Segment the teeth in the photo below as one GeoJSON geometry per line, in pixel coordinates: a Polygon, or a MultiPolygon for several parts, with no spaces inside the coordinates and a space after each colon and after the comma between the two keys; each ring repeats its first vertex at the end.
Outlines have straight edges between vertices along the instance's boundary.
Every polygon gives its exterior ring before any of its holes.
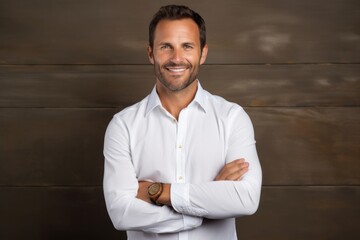
{"type": "Polygon", "coordinates": [[[169,71],[176,72],[181,72],[186,70],[186,68],[174,68],[176,69],[172,68],[168,68],[169,71]]]}

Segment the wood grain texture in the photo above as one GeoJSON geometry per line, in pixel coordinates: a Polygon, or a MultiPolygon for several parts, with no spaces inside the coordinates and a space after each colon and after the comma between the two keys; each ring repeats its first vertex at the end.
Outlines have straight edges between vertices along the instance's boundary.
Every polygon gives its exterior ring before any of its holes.
{"type": "MultiPolygon", "coordinates": [[[[200,73],[200,80],[205,89],[245,107],[254,124],[258,150],[263,170],[263,188],[260,207],[255,216],[238,218],[237,225],[239,239],[273,240],[332,239],[359,239],[360,217],[360,126],[360,2],[356,0],[321,0],[313,1],[263,0],[255,1],[249,0],[207,1],[176,0],[171,2],[189,5],[205,18],[207,25],[207,38],[210,50],[207,60],[200,73]]],[[[56,0],[0,0],[0,240],[40,239],[126,239],[126,233],[115,231],[107,214],[102,192],[103,160],[102,148],[105,129],[113,114],[145,97],[154,85],[153,71],[146,54],[148,24],[153,14],[160,6],[169,4],[168,0],[149,1],[83,0],[72,1],[56,0]]]]}
{"type": "Polygon", "coordinates": [[[264,183],[266,185],[359,185],[360,181],[360,176],[358,172],[360,168],[360,124],[360,108],[313,108],[252,108],[246,109],[253,121],[257,142],[257,146],[263,169],[264,183]]]}
{"type": "Polygon", "coordinates": [[[204,66],[201,72],[200,77],[205,88],[214,94],[222,96],[228,100],[238,103],[242,106],[261,107],[267,106],[276,107],[325,106],[359,106],[360,102],[360,64],[347,64],[345,65],[252,65],[247,66],[235,65],[222,65],[204,66]]]}
{"type": "MultiPolygon", "coordinates": [[[[199,78],[203,87],[213,93],[244,106],[250,106],[254,107],[267,106],[360,106],[360,64],[352,64],[338,65],[331,64],[329,65],[207,65],[202,67],[199,78]]],[[[0,107],[119,107],[128,106],[140,100],[149,94],[155,83],[152,65],[94,66],[90,65],[84,66],[28,66],[0,66],[0,107]]]]}
{"type": "Polygon", "coordinates": [[[239,239],[274,240],[286,240],[290,239],[297,240],[310,239],[308,240],[326,239],[330,240],[349,239],[360,239],[360,233],[358,230],[360,226],[360,188],[358,187],[264,187],[262,191],[262,196],[258,212],[253,216],[241,218],[237,218],[237,229],[239,239]]]}
{"type": "Polygon", "coordinates": [[[46,185],[50,184],[61,185],[98,185],[102,184],[103,166],[104,158],[102,152],[103,141],[106,127],[116,109],[3,109],[0,113],[0,172],[0,181],[2,185],[46,185]]]}
{"type": "Polygon", "coordinates": [[[117,231],[113,226],[109,217],[108,217],[104,199],[102,189],[98,187],[71,188],[67,187],[9,187],[0,187],[0,210],[1,214],[0,223],[0,239],[7,240],[22,240],[35,239],[39,240],[82,239],[126,239],[126,233],[117,231]]]}
{"type": "MultiPolygon", "coordinates": [[[[102,184],[103,164],[103,157],[102,153],[103,139],[106,127],[116,109],[11,109],[3,109],[0,113],[0,185],[98,185],[102,184]]],[[[360,179],[358,174],[360,154],[359,146],[360,142],[360,108],[267,108],[252,108],[246,109],[254,122],[258,151],[263,168],[265,185],[360,185],[360,179]]]]}
{"type": "MultiPolygon", "coordinates": [[[[360,187],[264,187],[262,191],[262,198],[258,212],[253,216],[237,218],[237,230],[239,239],[246,240],[287,240],[291,235],[291,239],[298,240],[307,239],[311,240],[326,239],[332,240],[345,239],[358,239],[360,235],[358,230],[360,214],[360,187]]],[[[0,187],[0,210],[2,214],[0,221],[0,239],[15,240],[36,239],[40,240],[51,239],[126,239],[124,232],[117,232],[113,227],[107,214],[103,198],[102,188],[98,187],[81,187],[77,188],[61,187],[24,187],[12,188],[0,187]]]]}
{"type": "MultiPolygon", "coordinates": [[[[235,64],[240,63],[334,62],[360,62],[360,5],[357,0],[329,1],[325,0],[311,1],[264,0],[258,1],[245,0],[241,1],[234,0],[222,1],[186,1],[172,1],[172,2],[189,5],[201,14],[207,22],[208,40],[211,50],[207,63],[235,64]]],[[[51,0],[47,1],[35,0],[22,0],[16,1],[0,0],[0,64],[143,64],[148,62],[144,49],[148,40],[147,26],[152,16],[159,7],[170,2],[163,0],[157,2],[136,0],[124,3],[120,1],[110,0],[87,0],[69,1],[51,0]]]]}

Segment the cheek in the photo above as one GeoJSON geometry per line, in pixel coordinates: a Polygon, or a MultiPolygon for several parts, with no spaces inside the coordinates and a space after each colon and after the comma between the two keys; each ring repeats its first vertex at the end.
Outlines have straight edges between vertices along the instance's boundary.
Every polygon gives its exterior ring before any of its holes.
{"type": "Polygon", "coordinates": [[[188,54],[186,57],[186,59],[189,59],[187,60],[195,64],[199,64],[201,61],[201,55],[200,53],[198,54],[188,54]]]}

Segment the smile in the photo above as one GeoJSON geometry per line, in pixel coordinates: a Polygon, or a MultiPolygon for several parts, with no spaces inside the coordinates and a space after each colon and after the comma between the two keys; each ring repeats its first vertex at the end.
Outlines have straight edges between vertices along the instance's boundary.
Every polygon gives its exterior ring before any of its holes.
{"type": "Polygon", "coordinates": [[[166,69],[171,72],[178,73],[185,72],[183,71],[187,70],[187,67],[180,67],[182,68],[177,67],[175,68],[171,67],[167,67],[166,69]]]}

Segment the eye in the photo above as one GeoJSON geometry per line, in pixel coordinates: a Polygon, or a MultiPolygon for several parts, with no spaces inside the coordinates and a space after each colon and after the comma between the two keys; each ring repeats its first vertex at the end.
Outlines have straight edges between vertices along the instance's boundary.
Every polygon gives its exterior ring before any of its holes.
{"type": "Polygon", "coordinates": [[[189,44],[185,44],[184,47],[184,49],[193,49],[193,46],[189,44]]]}
{"type": "Polygon", "coordinates": [[[163,45],[159,48],[162,49],[170,49],[170,46],[166,44],[164,45],[163,45]]]}

